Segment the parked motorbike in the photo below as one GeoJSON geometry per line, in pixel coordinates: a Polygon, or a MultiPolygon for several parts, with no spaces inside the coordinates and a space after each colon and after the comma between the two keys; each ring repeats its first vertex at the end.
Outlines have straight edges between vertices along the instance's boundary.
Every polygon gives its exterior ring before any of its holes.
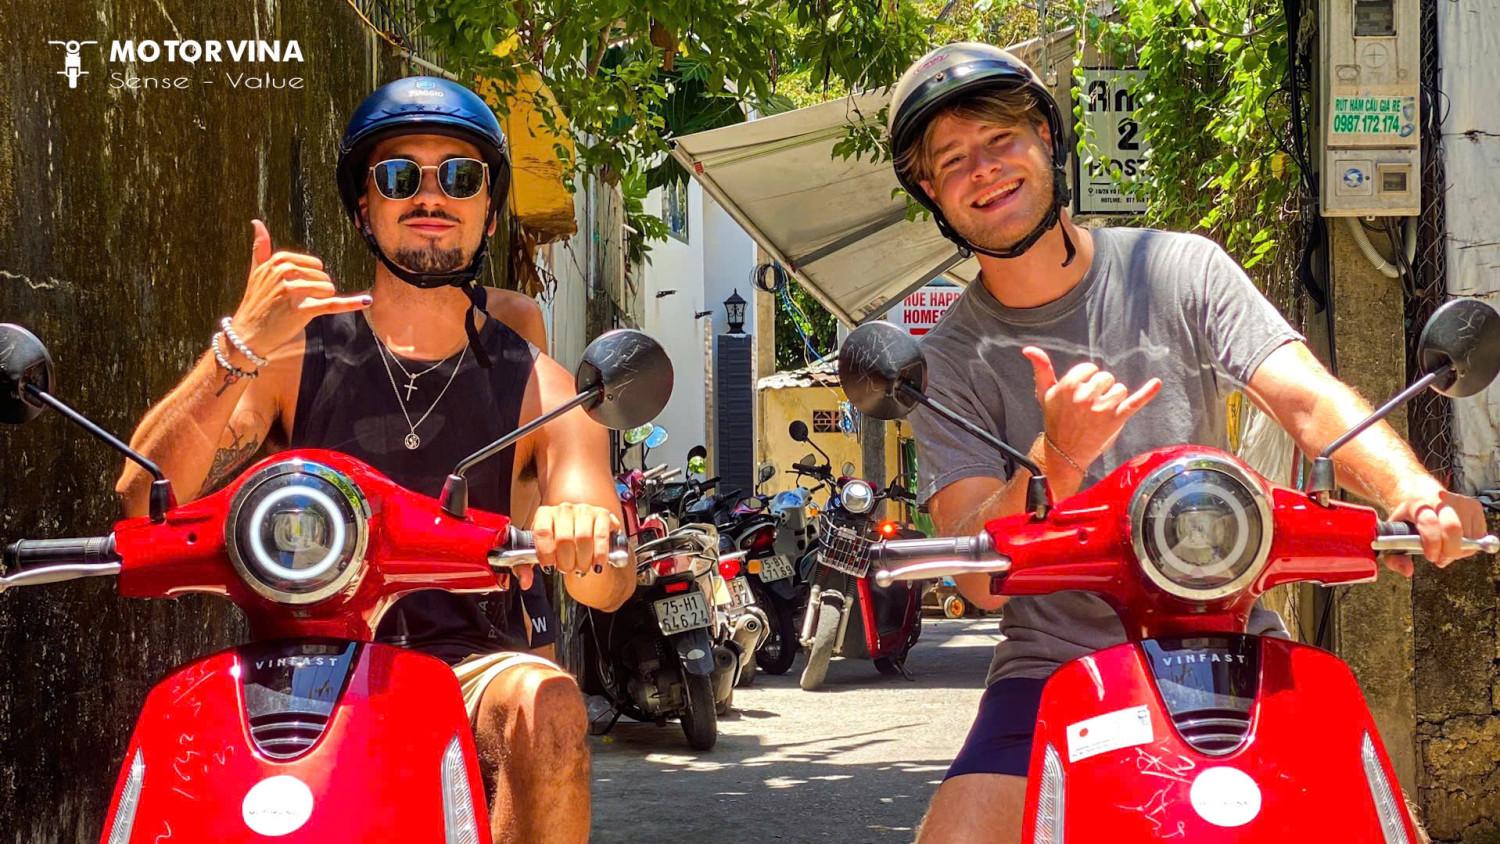
{"type": "MultiPolygon", "coordinates": [[[[738,558],[720,556],[716,528],[703,524],[678,525],[658,512],[641,513],[660,500],[660,490],[682,472],[662,465],[646,470],[627,470],[616,476],[627,532],[638,538],[636,593],[614,613],[587,611],[580,634],[585,644],[584,692],[606,699],[614,717],[603,723],[603,713],[595,714],[595,732],[607,732],[622,713],[636,720],[663,722],[678,717],[691,747],[702,750],[712,748],[717,736],[716,717],[729,713],[747,648],[753,649],[765,626],[752,607],[735,606],[722,575],[738,569],[738,558]]],[[[626,432],[623,452],[637,443],[660,447],[667,439],[666,428],[648,425],[626,432]]]]}
{"type": "MultiPolygon", "coordinates": [[[[808,577],[810,582],[799,642],[809,653],[800,681],[803,690],[821,689],[833,656],[869,658],[881,674],[905,674],[905,659],[920,636],[922,620],[920,610],[921,584],[902,582],[877,586],[869,576],[871,542],[878,538],[873,514],[881,500],[910,497],[895,480],[885,489],[877,492],[869,483],[852,475],[853,465],[845,465],[843,474],[833,482],[835,491],[818,517],[818,547],[808,557],[817,564],[808,577]],[[847,636],[852,621],[857,633],[847,636]]],[[[794,423],[793,438],[811,444],[805,425],[794,423]]],[[[829,475],[824,468],[819,477],[829,475]]]]}
{"type": "MultiPolygon", "coordinates": [[[[301,449],[263,459],[219,492],[179,507],[160,468],[53,396],[50,355],[35,336],[15,325],[0,325],[0,422],[25,423],[50,406],[151,473],[150,516],[119,521],[107,536],[20,541],[5,548],[1,590],[112,574],[123,597],[169,598],[196,591],[225,596],[245,611],[252,640],[179,667],[150,691],[127,747],[102,834],[103,844],[149,841],[261,842],[272,836],[290,842],[355,841],[491,841],[484,786],[458,681],[447,665],[432,656],[371,641],[381,616],[401,595],[426,588],[475,593],[507,586],[511,567],[537,562],[530,535],[499,515],[467,507],[467,471],[568,410],[581,406],[602,425],[625,429],[657,414],[671,389],[671,364],[655,341],[633,330],[610,332],[589,345],[578,371],[578,397],[466,458],[453,470],[439,501],[403,489],[365,463],[334,451],[301,449]]],[[[613,564],[629,564],[617,536],[613,564]]]]}
{"type": "MultiPolygon", "coordinates": [[[[898,418],[919,404],[969,430],[1033,473],[1024,513],[990,521],[977,536],[874,543],[879,582],[989,572],[995,595],[1035,595],[1073,589],[1092,591],[1120,615],[1129,641],[1072,661],[1054,673],[1043,690],[1030,763],[1022,840],[1123,842],[1316,840],[1414,842],[1419,836],[1354,675],[1336,655],[1302,643],[1245,634],[1256,596],[1277,585],[1301,581],[1341,584],[1375,581],[1381,552],[1421,553],[1421,543],[1410,524],[1381,521],[1372,509],[1336,501],[1332,453],[1406,400],[1429,387],[1453,398],[1474,395],[1500,371],[1500,314],[1475,299],[1459,299],[1437,310],[1418,340],[1423,377],[1323,450],[1301,491],[1270,483],[1232,455],[1207,447],[1179,446],[1143,453],[1085,491],[1055,505],[1040,471],[1019,452],[925,395],[925,363],[917,344],[896,327],[873,322],[851,333],[840,353],[840,382],[860,410],[879,419],[898,418]]],[[[1464,547],[1495,554],[1500,541],[1488,535],[1464,547]]]]}
{"type": "Polygon", "coordinates": [[[580,630],[586,667],[582,683],[584,693],[602,695],[614,706],[616,720],[621,713],[635,720],[663,724],[676,717],[690,746],[698,750],[711,750],[717,739],[715,676],[722,661],[733,658],[713,643],[711,605],[697,581],[718,564],[717,536],[706,526],[687,524],[637,546],[637,587],[633,596],[615,612],[586,611],[580,630]]]}

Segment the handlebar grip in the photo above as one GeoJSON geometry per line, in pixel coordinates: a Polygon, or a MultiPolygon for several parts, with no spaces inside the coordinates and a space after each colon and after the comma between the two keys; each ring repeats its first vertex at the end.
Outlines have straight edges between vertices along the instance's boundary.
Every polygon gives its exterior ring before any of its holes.
{"type": "Polygon", "coordinates": [[[872,544],[870,550],[871,561],[885,563],[899,562],[904,564],[892,569],[880,569],[873,574],[877,586],[885,587],[898,580],[925,580],[971,573],[1001,574],[1009,570],[1010,560],[997,552],[987,532],[971,536],[882,541],[872,544]]]}
{"type": "MultiPolygon", "coordinates": [[[[1408,554],[1421,554],[1423,550],[1421,540],[1414,525],[1408,522],[1379,520],[1377,524],[1377,537],[1371,544],[1372,550],[1379,552],[1394,552],[1408,554]]],[[[1500,539],[1491,534],[1476,539],[1464,538],[1460,546],[1463,551],[1490,554],[1500,553],[1500,539]]]]}
{"type": "MultiPolygon", "coordinates": [[[[509,540],[507,544],[509,550],[518,551],[528,551],[535,550],[535,539],[532,531],[512,526],[509,530],[509,540]]],[[[616,532],[611,535],[611,551],[623,551],[628,550],[629,536],[622,532],[616,532]]]]}
{"type": "Polygon", "coordinates": [[[1377,520],[1377,536],[1384,537],[1416,535],[1417,527],[1412,523],[1404,521],[1397,521],[1377,520]]]}
{"type": "Polygon", "coordinates": [[[31,540],[19,540],[4,549],[4,562],[7,570],[22,566],[80,564],[87,565],[119,563],[121,559],[116,552],[114,536],[109,536],[31,540]]]}

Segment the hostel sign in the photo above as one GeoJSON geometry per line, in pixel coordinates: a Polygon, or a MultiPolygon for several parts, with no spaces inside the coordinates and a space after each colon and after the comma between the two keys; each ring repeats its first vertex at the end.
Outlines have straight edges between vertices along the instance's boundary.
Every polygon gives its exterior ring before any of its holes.
{"type": "Polygon", "coordinates": [[[1079,159],[1075,182],[1077,189],[1077,212],[1081,214],[1134,214],[1146,211],[1145,202],[1126,195],[1117,178],[1132,180],[1142,172],[1145,162],[1146,147],[1142,138],[1142,128],[1137,120],[1135,87],[1145,73],[1138,69],[1083,68],[1084,82],[1078,92],[1089,134],[1097,151],[1091,150],[1079,159]]]}
{"type": "Polygon", "coordinates": [[[933,282],[909,294],[887,314],[887,320],[904,329],[913,336],[920,336],[929,332],[956,301],[963,292],[962,287],[946,282],[933,282]]]}

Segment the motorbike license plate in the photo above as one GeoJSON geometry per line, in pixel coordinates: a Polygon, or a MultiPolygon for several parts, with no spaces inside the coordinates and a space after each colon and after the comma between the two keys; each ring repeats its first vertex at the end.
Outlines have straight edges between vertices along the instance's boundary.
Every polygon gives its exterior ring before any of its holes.
{"type": "Polygon", "coordinates": [[[662,632],[668,635],[709,627],[709,618],[708,605],[701,591],[695,590],[681,595],[656,600],[652,605],[662,632]]]}
{"type": "Polygon", "coordinates": [[[747,578],[739,575],[730,582],[733,602],[731,607],[738,609],[755,605],[755,599],[747,578]]]}
{"type": "Polygon", "coordinates": [[[794,572],[793,564],[784,555],[777,555],[761,560],[761,571],[760,575],[763,582],[772,582],[792,577],[794,572]]]}

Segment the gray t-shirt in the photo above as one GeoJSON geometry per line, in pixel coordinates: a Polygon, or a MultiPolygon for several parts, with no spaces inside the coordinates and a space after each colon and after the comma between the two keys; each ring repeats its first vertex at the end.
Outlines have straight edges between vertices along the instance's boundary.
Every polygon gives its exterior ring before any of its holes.
{"type": "MultiPolygon", "coordinates": [[[[1059,378],[1077,363],[1092,361],[1133,391],[1155,376],[1164,381],[1160,394],[1126,423],[1117,439],[1089,468],[1084,486],[1092,485],[1131,457],[1156,448],[1190,443],[1228,449],[1224,403],[1229,394],[1244,387],[1263,360],[1280,345],[1303,339],[1253,285],[1240,267],[1213,242],[1200,236],[1130,228],[1094,229],[1095,257],[1080,283],[1061,298],[1036,308],[1016,309],[1001,305],[981,282],[970,286],[923,342],[930,394],[1025,452],[1043,430],[1032,367],[1020,350],[1030,344],[1047,351],[1059,378]]],[[[1062,663],[1126,640],[1118,617],[1099,597],[1072,590],[1043,596],[1013,596],[1006,605],[1000,629],[1005,639],[997,646],[987,683],[1006,677],[1046,678],[1062,663]]],[[[1004,458],[952,424],[921,408],[912,416],[924,500],[955,481],[976,476],[1007,477],[1004,458]]],[[[1278,616],[1257,606],[1250,620],[1250,633],[1285,633],[1278,616]]]]}

